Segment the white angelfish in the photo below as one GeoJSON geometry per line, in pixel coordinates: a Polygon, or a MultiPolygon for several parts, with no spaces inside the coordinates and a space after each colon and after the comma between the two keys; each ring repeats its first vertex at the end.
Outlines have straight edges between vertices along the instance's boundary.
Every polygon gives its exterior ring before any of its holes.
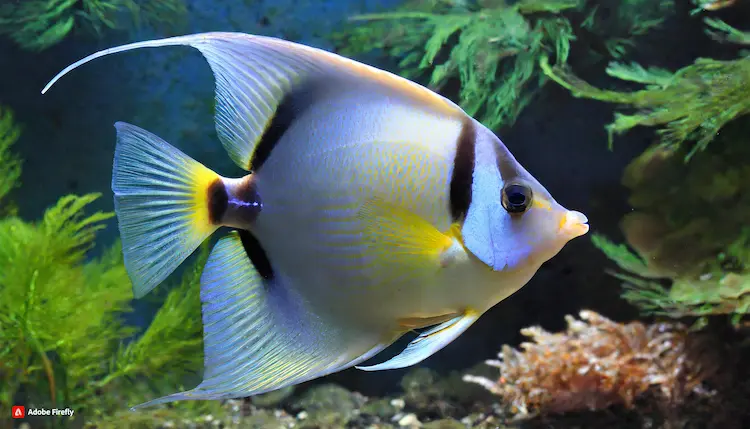
{"type": "Polygon", "coordinates": [[[523,286],[545,261],[556,255],[568,241],[589,231],[585,215],[559,205],[544,187],[519,164],[498,137],[449,100],[411,81],[329,52],[273,38],[234,33],[205,33],[134,43],[98,52],[67,67],[44,88],[43,93],[63,75],[94,58],[139,48],[187,45],[200,50],[212,69],[216,85],[216,126],[219,139],[233,161],[249,173],[238,179],[222,177],[148,131],[118,121],[112,184],[126,267],[137,297],[142,297],[172,273],[205,239],[222,227],[231,228],[213,248],[200,279],[205,342],[204,379],[195,389],[152,400],[137,407],[178,400],[245,397],[286,387],[361,364],[411,330],[428,327],[397,356],[385,362],[359,369],[372,371],[406,367],[422,361],[458,337],[487,310],[523,286]]]}

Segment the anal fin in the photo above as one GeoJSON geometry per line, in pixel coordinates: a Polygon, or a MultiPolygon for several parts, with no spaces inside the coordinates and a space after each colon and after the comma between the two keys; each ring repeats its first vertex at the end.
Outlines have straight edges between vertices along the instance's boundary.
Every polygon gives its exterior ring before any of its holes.
{"type": "Polygon", "coordinates": [[[479,318],[480,314],[475,311],[469,310],[448,320],[433,328],[422,333],[415,339],[398,355],[385,362],[375,365],[363,367],[358,365],[357,369],[368,371],[373,371],[403,368],[414,365],[429,357],[453,341],[467,329],[479,318]]]}
{"type": "Polygon", "coordinates": [[[217,242],[208,259],[201,278],[201,295],[204,330],[204,379],[195,389],[170,395],[138,405],[133,409],[179,400],[211,400],[252,396],[293,385],[353,366],[369,358],[387,346],[388,342],[382,343],[380,335],[368,336],[349,327],[334,326],[309,312],[293,291],[280,285],[278,279],[265,280],[253,265],[246,253],[240,233],[234,231],[217,242]]]}

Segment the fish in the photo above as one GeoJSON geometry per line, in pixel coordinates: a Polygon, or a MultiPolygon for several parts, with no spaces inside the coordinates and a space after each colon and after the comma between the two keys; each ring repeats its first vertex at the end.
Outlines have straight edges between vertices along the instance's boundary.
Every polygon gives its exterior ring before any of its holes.
{"type": "Polygon", "coordinates": [[[43,94],[65,74],[97,58],[134,49],[185,45],[199,50],[211,68],[215,82],[217,137],[233,162],[247,173],[241,178],[222,176],[152,133],[126,122],[116,122],[116,142],[111,185],[126,269],[136,298],[141,298],[165,280],[202,243],[221,229],[199,277],[204,339],[204,380],[195,388],[151,400],[131,409],[180,400],[216,400],[251,396],[291,386],[354,367],[368,372],[404,368],[420,363],[455,340],[492,307],[525,285],[543,264],[557,254],[568,241],[587,233],[589,226],[585,214],[564,208],[514,157],[499,137],[447,98],[405,78],[325,50],[276,38],[240,33],[210,32],[136,42],[98,51],[66,67],[43,88],[43,94]],[[362,365],[410,331],[419,333],[399,354],[383,363],[362,365]]]}

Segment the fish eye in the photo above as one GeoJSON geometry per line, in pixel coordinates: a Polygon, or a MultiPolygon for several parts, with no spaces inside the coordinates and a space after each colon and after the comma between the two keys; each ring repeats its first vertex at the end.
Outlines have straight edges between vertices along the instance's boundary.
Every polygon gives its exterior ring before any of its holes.
{"type": "Polygon", "coordinates": [[[512,214],[516,214],[525,212],[531,204],[533,196],[531,188],[527,186],[519,184],[510,184],[503,189],[502,198],[502,204],[506,211],[512,214]]]}

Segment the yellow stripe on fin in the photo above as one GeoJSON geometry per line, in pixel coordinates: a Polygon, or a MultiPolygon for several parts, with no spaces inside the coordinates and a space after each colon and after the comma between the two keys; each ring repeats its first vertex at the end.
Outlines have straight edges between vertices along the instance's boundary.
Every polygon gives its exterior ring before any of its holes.
{"type": "Polygon", "coordinates": [[[200,244],[218,228],[218,223],[211,220],[211,203],[208,199],[210,186],[223,186],[221,179],[218,175],[172,146],[157,136],[133,125],[120,122],[115,124],[117,132],[117,141],[114,160],[112,184],[115,206],[122,242],[125,266],[132,282],[135,297],[139,299],[159,284],[181,264],[200,244]]]}
{"type": "Polygon", "coordinates": [[[186,165],[186,176],[192,178],[190,197],[190,209],[194,233],[201,236],[209,235],[215,231],[218,222],[218,218],[211,218],[220,216],[223,213],[211,213],[216,209],[211,207],[211,203],[209,199],[210,194],[209,189],[213,186],[224,186],[219,175],[198,162],[193,162],[186,165]]]}

